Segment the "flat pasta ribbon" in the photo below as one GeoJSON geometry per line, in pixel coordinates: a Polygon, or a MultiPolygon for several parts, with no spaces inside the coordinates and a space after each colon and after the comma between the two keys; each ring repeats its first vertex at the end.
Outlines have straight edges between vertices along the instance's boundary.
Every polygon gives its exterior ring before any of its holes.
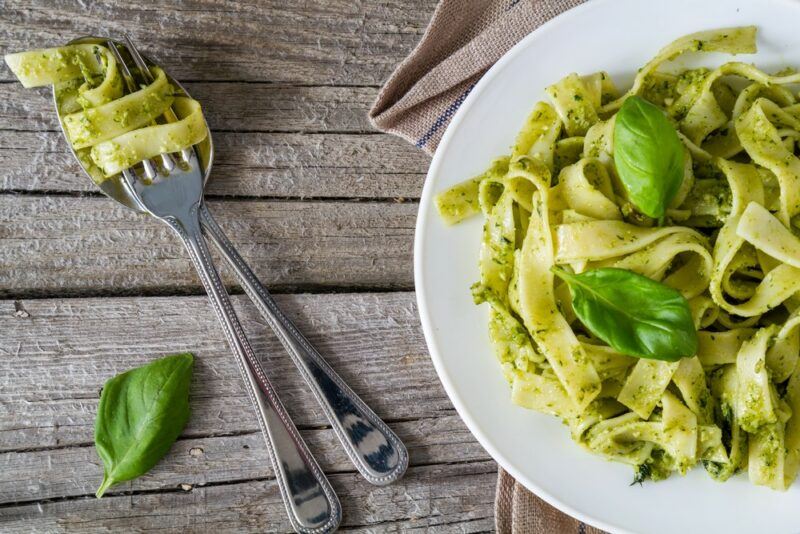
{"type": "Polygon", "coordinates": [[[165,152],[176,152],[195,145],[207,137],[208,131],[198,102],[185,97],[175,97],[174,90],[162,69],[153,66],[154,81],[123,97],[122,79],[114,54],[104,46],[96,44],[76,44],[66,46],[5,55],[6,62],[26,88],[54,84],[57,103],[65,132],[83,166],[95,181],[99,183],[144,160],[165,152]],[[180,120],[170,122],[171,114],[166,114],[172,105],[180,120]]]}
{"type": "Polygon", "coordinates": [[[552,103],[538,102],[526,120],[509,154],[496,159],[485,172],[436,196],[437,207],[445,222],[452,223],[481,212],[485,219],[479,259],[480,280],[472,289],[477,303],[489,303],[489,338],[511,388],[512,403],[562,418],[576,442],[595,454],[634,466],[637,480],[663,478],[701,463],[712,478],[723,481],[746,468],[751,482],[783,491],[800,472],[800,216],[800,104],[789,88],[800,80],[795,72],[769,74],[747,63],[729,62],[712,69],[661,69],[682,54],[696,52],[755,53],[755,27],[742,27],[699,32],[674,41],[638,71],[631,88],[620,97],[607,74],[570,75],[545,89],[552,103]],[[673,362],[622,355],[599,339],[578,319],[569,285],[554,277],[552,267],[576,274],[601,268],[623,269],[653,279],[683,294],[697,333],[697,353],[673,362]],[[666,222],[661,226],[635,209],[621,183],[613,157],[617,110],[634,94],[659,107],[676,128],[685,152],[682,182],[666,210],[666,222]]]}

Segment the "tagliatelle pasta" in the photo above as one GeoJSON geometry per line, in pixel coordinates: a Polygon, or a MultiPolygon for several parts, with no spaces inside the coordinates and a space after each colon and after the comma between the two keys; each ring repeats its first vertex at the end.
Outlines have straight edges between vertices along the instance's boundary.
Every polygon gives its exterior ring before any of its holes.
{"type": "Polygon", "coordinates": [[[5,55],[6,62],[25,87],[55,85],[56,100],[66,135],[84,166],[96,182],[101,182],[129,167],[164,152],[176,152],[201,142],[207,135],[207,129],[199,103],[187,97],[174,95],[174,90],[163,71],[155,66],[151,70],[155,80],[124,96],[123,80],[113,53],[106,47],[96,44],[76,44],[60,47],[5,55]],[[178,120],[168,123],[163,117],[172,106],[178,120]]]}
{"type": "Polygon", "coordinates": [[[442,217],[450,225],[480,212],[485,219],[479,262],[481,277],[472,290],[477,303],[489,303],[489,336],[510,386],[513,403],[562,418],[578,443],[595,454],[635,466],[636,480],[664,478],[700,463],[718,481],[746,469],[752,482],[783,491],[795,478],[800,467],[800,374],[797,370],[800,350],[800,149],[800,103],[795,93],[800,76],[789,70],[771,75],[743,62],[728,62],[716,68],[677,69],[671,62],[682,54],[712,51],[734,54],[756,53],[754,26],[700,32],[675,40],[639,70],[631,89],[620,96],[607,73],[571,74],[545,90],[552,103],[537,102],[507,156],[496,158],[487,171],[438,195],[435,202],[442,217]],[[625,270],[662,283],[683,295],[697,333],[696,353],[676,360],[636,358],[619,352],[601,339],[577,316],[569,286],[552,273],[559,268],[575,275],[608,268],[625,270]],[[676,131],[684,151],[682,178],[660,222],[643,215],[624,186],[614,158],[616,122],[627,98],[638,97],[660,108],[676,131]]]}
{"type": "Polygon", "coordinates": [[[91,157],[95,164],[108,176],[115,174],[145,159],[152,158],[162,153],[174,153],[200,142],[207,136],[207,130],[201,108],[197,101],[186,97],[175,97],[172,107],[178,119],[176,122],[168,123],[132,130],[110,140],[98,143],[91,148],[91,157]]]}

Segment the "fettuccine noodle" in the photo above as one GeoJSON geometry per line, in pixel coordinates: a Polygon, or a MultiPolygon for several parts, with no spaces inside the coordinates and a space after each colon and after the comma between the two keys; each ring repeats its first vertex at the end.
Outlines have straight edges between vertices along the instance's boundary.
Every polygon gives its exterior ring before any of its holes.
{"type": "Polygon", "coordinates": [[[177,152],[201,142],[208,134],[199,102],[183,96],[174,96],[174,90],[163,71],[156,67],[151,69],[155,80],[124,96],[123,81],[114,56],[108,48],[95,44],[77,44],[60,47],[5,55],[6,62],[25,87],[55,85],[57,103],[66,135],[84,166],[95,181],[99,183],[140,162],[166,152],[177,152]],[[165,114],[172,107],[178,119],[170,123],[165,114]]]}
{"type": "Polygon", "coordinates": [[[661,479],[701,463],[712,477],[721,481],[746,468],[752,482],[783,491],[793,482],[800,467],[800,328],[800,241],[797,228],[800,212],[800,103],[792,88],[800,79],[792,70],[773,75],[739,62],[678,72],[668,64],[683,54],[709,51],[748,55],[756,51],[754,26],[701,32],[676,39],[639,70],[631,89],[620,96],[607,74],[570,75],[545,90],[552,103],[537,102],[509,154],[495,160],[487,171],[440,194],[435,201],[444,221],[453,224],[480,212],[486,217],[480,254],[480,281],[472,287],[476,303],[489,303],[489,335],[516,404],[562,418],[577,443],[598,455],[635,466],[637,478],[661,479]],[[577,274],[606,266],[629,270],[672,287],[686,297],[698,334],[697,354],[674,361],[639,359],[619,353],[592,334],[575,315],[567,286],[552,274],[553,265],[577,274]],[[662,109],[677,130],[685,152],[683,181],[661,224],[639,213],[627,198],[614,163],[614,122],[624,101],[635,94],[662,109]]]}

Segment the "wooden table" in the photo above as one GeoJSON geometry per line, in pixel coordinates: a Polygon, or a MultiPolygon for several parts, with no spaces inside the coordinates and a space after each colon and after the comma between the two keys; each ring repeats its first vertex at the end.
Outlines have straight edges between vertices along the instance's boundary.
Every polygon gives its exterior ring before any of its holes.
{"type": "MultiPolygon", "coordinates": [[[[9,0],[0,3],[0,41],[3,53],[60,44],[84,34],[115,35],[128,32],[147,54],[154,56],[202,102],[217,148],[213,177],[207,189],[210,208],[264,283],[276,291],[280,304],[353,388],[395,429],[411,451],[407,477],[390,487],[374,488],[359,477],[338,444],[329,426],[274,336],[227,275],[242,322],[300,430],[339,494],[344,508],[343,530],[385,531],[412,530],[473,532],[491,530],[496,466],[460,421],[434,373],[418,323],[413,290],[411,242],[421,187],[429,158],[403,141],[371,130],[365,115],[383,80],[420,38],[436,0],[187,1],[156,9],[156,2],[9,0]]],[[[262,438],[233,359],[184,251],[165,226],[121,207],[101,196],[73,161],[56,123],[48,90],[24,90],[5,67],[0,70],[0,312],[0,532],[64,532],[158,530],[189,532],[286,531],[288,526],[262,438]],[[164,460],[143,478],[116,487],[100,501],[92,496],[101,479],[101,465],[93,446],[93,425],[100,386],[116,373],[177,350],[197,354],[189,426],[164,460]]]]}

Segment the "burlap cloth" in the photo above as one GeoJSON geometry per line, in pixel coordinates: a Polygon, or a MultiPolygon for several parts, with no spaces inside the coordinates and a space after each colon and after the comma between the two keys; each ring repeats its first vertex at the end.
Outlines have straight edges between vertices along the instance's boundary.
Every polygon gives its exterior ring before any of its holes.
{"type": "MultiPolygon", "coordinates": [[[[537,27],[564,11],[579,4],[585,0],[441,0],[421,41],[406,59],[400,64],[381,90],[369,113],[370,120],[377,129],[398,135],[429,153],[433,153],[452,117],[480,78],[507,50],[537,27]]],[[[498,473],[495,507],[495,525],[499,533],[559,534],[564,533],[599,534],[603,533],[558,511],[528,491],[501,468],[498,473]]]]}

